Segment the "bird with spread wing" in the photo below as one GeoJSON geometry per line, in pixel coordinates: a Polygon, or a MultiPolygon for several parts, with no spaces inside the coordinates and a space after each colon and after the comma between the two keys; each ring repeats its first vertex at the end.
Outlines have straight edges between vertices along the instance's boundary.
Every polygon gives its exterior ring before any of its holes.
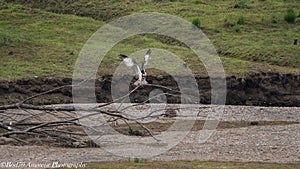
{"type": "Polygon", "coordinates": [[[150,57],[151,52],[150,48],[146,53],[145,57],[144,55],[144,60],[141,66],[141,70],[140,68],[135,61],[131,58],[125,55],[121,54],[119,55],[122,59],[125,65],[130,68],[135,72],[135,74],[138,78],[138,80],[133,84],[137,86],[149,83],[146,80],[146,75],[147,75],[145,70],[145,66],[148,62],[149,57],[150,57]]]}

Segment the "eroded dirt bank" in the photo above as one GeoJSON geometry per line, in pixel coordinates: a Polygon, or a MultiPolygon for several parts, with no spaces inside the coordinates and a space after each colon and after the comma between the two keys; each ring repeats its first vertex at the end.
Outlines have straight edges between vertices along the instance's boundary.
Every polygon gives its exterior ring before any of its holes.
{"type": "MultiPolygon", "coordinates": [[[[232,76],[226,78],[227,84],[227,97],[226,104],[235,105],[249,105],[272,106],[300,106],[300,75],[273,73],[254,73],[244,78],[240,78],[232,76]]],[[[50,77],[36,77],[38,78],[25,79],[21,79],[13,81],[0,81],[0,105],[19,102],[30,96],[50,90],[58,87],[72,84],[72,78],[67,78],[61,79],[50,77]]],[[[33,99],[29,101],[29,103],[38,104],[72,103],[72,90],[71,86],[67,86],[33,99]]],[[[111,76],[106,76],[96,81],[96,87],[95,91],[97,99],[97,102],[107,102],[112,100],[111,93],[111,76]]],[[[200,94],[200,103],[209,104],[211,100],[211,92],[210,82],[208,77],[196,77],[200,94]]],[[[176,89],[177,83],[171,76],[157,76],[159,77],[148,76],[147,79],[149,83],[173,87],[171,88],[176,89]]],[[[146,87],[142,87],[130,95],[130,100],[133,102],[140,102],[149,98],[149,93],[156,88],[155,87],[146,87]]],[[[180,98],[173,96],[168,96],[167,100],[171,103],[180,103],[180,98]]]]}

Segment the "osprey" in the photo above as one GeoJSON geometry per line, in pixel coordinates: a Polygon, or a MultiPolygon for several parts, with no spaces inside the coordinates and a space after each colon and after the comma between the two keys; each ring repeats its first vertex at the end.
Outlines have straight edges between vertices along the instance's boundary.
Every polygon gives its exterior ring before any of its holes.
{"type": "Polygon", "coordinates": [[[140,85],[147,84],[146,77],[145,65],[146,65],[150,56],[151,52],[150,48],[146,53],[145,57],[144,55],[144,60],[142,64],[141,69],[139,67],[135,61],[131,58],[125,55],[121,54],[119,55],[122,59],[126,66],[134,70],[135,74],[138,78],[138,80],[133,84],[137,86],[140,85]]]}

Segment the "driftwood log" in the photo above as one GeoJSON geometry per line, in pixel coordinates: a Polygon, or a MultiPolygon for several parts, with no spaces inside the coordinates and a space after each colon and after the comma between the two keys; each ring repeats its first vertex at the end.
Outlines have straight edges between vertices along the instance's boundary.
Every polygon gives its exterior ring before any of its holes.
{"type": "MultiPolygon", "coordinates": [[[[133,118],[128,117],[118,110],[110,110],[104,109],[115,102],[111,102],[95,106],[92,108],[84,108],[76,107],[76,105],[37,105],[27,104],[27,102],[34,98],[38,97],[62,88],[68,87],[72,87],[72,85],[67,85],[52,89],[48,91],[31,96],[20,102],[13,104],[0,106],[0,144],[12,143],[20,145],[29,144],[43,144],[48,143],[51,145],[73,147],[79,147],[98,146],[90,140],[83,129],[83,125],[79,123],[79,120],[102,114],[110,118],[106,121],[109,123],[120,121],[127,125],[130,130],[133,123],[141,127],[146,135],[156,139],[151,130],[138,120],[133,118]],[[87,111],[94,112],[87,115],[78,116],[75,111],[87,111]]],[[[151,118],[165,117],[169,115],[164,112],[170,112],[170,107],[168,111],[164,111],[160,114],[156,114],[151,118]]],[[[148,101],[154,98],[150,98],[144,102],[131,105],[132,106],[137,106],[145,104],[148,101]]],[[[167,90],[172,90],[172,89],[162,86],[155,86],[167,90]]],[[[129,92],[126,96],[138,89],[139,86],[129,92]]],[[[124,96],[114,101],[120,101],[124,96]]],[[[180,94],[181,93],[173,90],[173,92],[180,94]]],[[[149,114],[148,116],[144,118],[149,118],[149,114]]]]}

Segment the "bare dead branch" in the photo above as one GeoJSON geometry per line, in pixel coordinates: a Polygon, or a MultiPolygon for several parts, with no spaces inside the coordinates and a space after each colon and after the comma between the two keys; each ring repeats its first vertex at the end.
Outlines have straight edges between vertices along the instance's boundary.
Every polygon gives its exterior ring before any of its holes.
{"type": "MultiPolygon", "coordinates": [[[[24,144],[29,144],[24,140],[20,139],[18,135],[29,135],[39,137],[46,137],[63,142],[80,142],[81,137],[87,135],[83,132],[70,131],[67,127],[81,127],[90,128],[79,123],[80,120],[99,115],[105,115],[110,118],[106,122],[111,122],[121,120],[130,126],[129,122],[135,123],[141,127],[151,137],[155,140],[159,141],[152,132],[140,121],[147,118],[154,118],[162,116],[166,113],[154,115],[154,111],[140,118],[134,118],[122,113],[127,109],[144,104],[154,98],[164,94],[159,94],[148,99],[142,103],[140,103],[128,106],[120,110],[121,105],[123,104],[123,100],[139,88],[141,87],[139,85],[125,95],[111,102],[100,105],[90,108],[84,108],[73,105],[68,106],[62,105],[53,105],[49,106],[41,105],[39,106],[25,103],[33,99],[66,87],[72,87],[79,85],[88,80],[88,78],[74,85],[67,85],[55,88],[29,97],[18,103],[0,106],[0,114],[1,118],[0,123],[0,128],[5,130],[5,133],[0,133],[0,137],[10,137],[24,144]],[[117,102],[120,103],[120,107],[116,110],[101,110],[105,107],[117,102]],[[23,113],[18,113],[4,114],[8,109],[18,110],[23,113]],[[76,114],[76,111],[83,111],[88,114],[82,115],[76,114]],[[6,121],[10,119],[10,123],[6,121]],[[46,116],[50,119],[45,119],[46,116]]],[[[182,93],[174,89],[159,85],[147,84],[147,86],[152,86],[174,92],[176,94],[168,93],[163,93],[166,95],[171,96],[178,96],[182,93]]],[[[159,112],[164,110],[155,110],[159,112]]]]}
{"type": "Polygon", "coordinates": [[[50,106],[38,106],[30,104],[24,104],[16,103],[18,104],[14,104],[8,105],[0,106],[0,110],[16,109],[20,108],[27,109],[36,110],[47,111],[45,110],[52,111],[75,111],[75,110],[74,106],[61,106],[57,107],[53,106],[54,107],[50,106]]]}

